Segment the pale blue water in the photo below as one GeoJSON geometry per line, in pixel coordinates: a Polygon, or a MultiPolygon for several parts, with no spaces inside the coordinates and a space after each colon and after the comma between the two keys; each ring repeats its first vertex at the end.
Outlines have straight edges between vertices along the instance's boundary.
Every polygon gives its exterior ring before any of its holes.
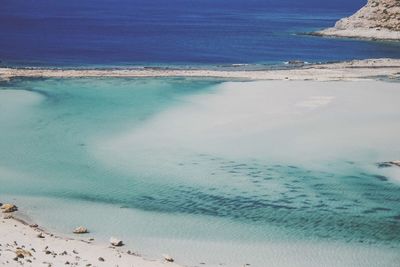
{"type": "MultiPolygon", "coordinates": [[[[214,266],[225,261],[231,267],[248,261],[255,267],[274,263],[281,266],[396,266],[400,244],[400,184],[395,169],[377,169],[375,162],[397,159],[400,152],[392,141],[400,132],[398,125],[400,114],[397,105],[400,95],[396,83],[361,82],[347,83],[310,83],[302,90],[287,89],[284,83],[227,83],[216,80],[166,79],[99,79],[18,79],[0,84],[0,197],[15,200],[28,215],[53,230],[68,233],[74,226],[84,224],[99,238],[104,240],[111,235],[119,235],[131,246],[150,257],[158,257],[163,252],[171,252],[180,262],[194,265],[204,261],[214,266]],[[342,255],[342,261],[334,261],[336,253],[342,255]],[[259,89],[271,90],[266,96],[259,89]],[[314,263],[302,254],[314,258],[314,263]]],[[[296,89],[305,84],[293,84],[296,89]]]]}

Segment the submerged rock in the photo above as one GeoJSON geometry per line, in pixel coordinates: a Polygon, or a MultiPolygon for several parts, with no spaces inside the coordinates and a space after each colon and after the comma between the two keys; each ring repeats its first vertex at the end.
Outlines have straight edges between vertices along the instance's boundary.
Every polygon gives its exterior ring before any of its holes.
{"type": "Polygon", "coordinates": [[[84,226],[80,226],[76,228],[75,229],[73,232],[73,233],[78,234],[83,234],[88,233],[88,232],[87,228],[83,227],[84,226]]]}
{"type": "Polygon", "coordinates": [[[7,204],[3,204],[1,207],[1,208],[3,211],[3,213],[9,213],[14,212],[18,210],[17,206],[16,206],[13,204],[5,203],[7,204]]]}
{"type": "Polygon", "coordinates": [[[400,160],[396,160],[392,161],[384,162],[377,163],[377,166],[380,168],[392,167],[397,166],[395,167],[400,167],[400,160]]]}
{"type": "Polygon", "coordinates": [[[121,246],[123,245],[123,241],[114,237],[111,237],[110,240],[109,240],[112,246],[121,246]]]}

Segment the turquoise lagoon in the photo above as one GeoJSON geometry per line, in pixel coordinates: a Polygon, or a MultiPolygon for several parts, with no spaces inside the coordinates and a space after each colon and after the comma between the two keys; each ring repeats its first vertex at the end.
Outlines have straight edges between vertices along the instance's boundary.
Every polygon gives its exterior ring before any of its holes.
{"type": "Polygon", "coordinates": [[[86,225],[97,240],[106,241],[111,235],[121,237],[128,246],[149,258],[160,258],[162,253],[172,254],[182,265],[197,266],[204,262],[206,266],[242,266],[247,263],[253,266],[400,266],[400,172],[395,168],[377,168],[377,162],[399,159],[400,112],[398,83],[378,81],[338,82],[286,82],[282,81],[248,82],[205,79],[143,79],[83,78],[79,79],[17,79],[0,83],[0,195],[2,201],[15,201],[27,217],[45,226],[50,230],[68,235],[75,226],[86,225]]]}

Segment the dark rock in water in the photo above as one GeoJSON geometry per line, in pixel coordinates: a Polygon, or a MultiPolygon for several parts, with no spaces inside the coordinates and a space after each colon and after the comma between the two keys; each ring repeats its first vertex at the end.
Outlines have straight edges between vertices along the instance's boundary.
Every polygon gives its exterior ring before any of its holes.
{"type": "Polygon", "coordinates": [[[400,167],[400,160],[395,160],[393,161],[383,162],[377,163],[377,166],[380,168],[393,167],[395,166],[400,167]]]}
{"type": "Polygon", "coordinates": [[[389,179],[387,177],[380,175],[373,175],[373,177],[374,177],[381,181],[386,181],[389,179]]]}
{"type": "Polygon", "coordinates": [[[289,63],[287,64],[292,65],[301,65],[305,64],[305,62],[300,60],[292,60],[287,62],[289,63]]]}

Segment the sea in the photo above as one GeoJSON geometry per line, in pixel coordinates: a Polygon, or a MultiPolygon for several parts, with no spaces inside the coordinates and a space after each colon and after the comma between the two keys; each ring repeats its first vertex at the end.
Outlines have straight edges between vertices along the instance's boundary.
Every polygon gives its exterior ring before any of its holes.
{"type": "MultiPolygon", "coordinates": [[[[400,93],[397,81],[381,77],[379,81],[335,82],[291,81],[247,81],[207,78],[16,78],[0,81],[0,201],[17,203],[24,219],[35,222],[52,232],[73,237],[72,230],[81,225],[87,227],[96,241],[106,243],[111,236],[121,238],[128,248],[149,259],[162,259],[162,254],[169,254],[183,266],[374,267],[398,267],[400,262],[400,170],[381,163],[400,159],[400,148],[397,141],[400,134],[400,93]]],[[[4,0],[0,8],[0,65],[13,67],[106,68],[257,68],[283,67],[287,61],[325,62],[380,57],[400,58],[400,43],[315,37],[303,34],[333,25],[337,19],[353,14],[365,1],[313,1],[208,0],[132,1],[90,0],[84,1],[4,0]]]]}
{"type": "Polygon", "coordinates": [[[286,61],[297,60],[312,62],[322,62],[352,59],[387,57],[400,58],[400,45],[396,42],[377,42],[313,37],[303,34],[332,26],[340,18],[351,15],[367,1],[361,0],[340,0],[330,1],[308,0],[172,0],[82,0],[59,1],[47,0],[5,0],[1,2],[0,15],[0,64],[8,66],[48,66],[52,67],[113,66],[173,66],[190,67],[201,65],[201,67],[237,64],[278,64],[286,61]]]}

